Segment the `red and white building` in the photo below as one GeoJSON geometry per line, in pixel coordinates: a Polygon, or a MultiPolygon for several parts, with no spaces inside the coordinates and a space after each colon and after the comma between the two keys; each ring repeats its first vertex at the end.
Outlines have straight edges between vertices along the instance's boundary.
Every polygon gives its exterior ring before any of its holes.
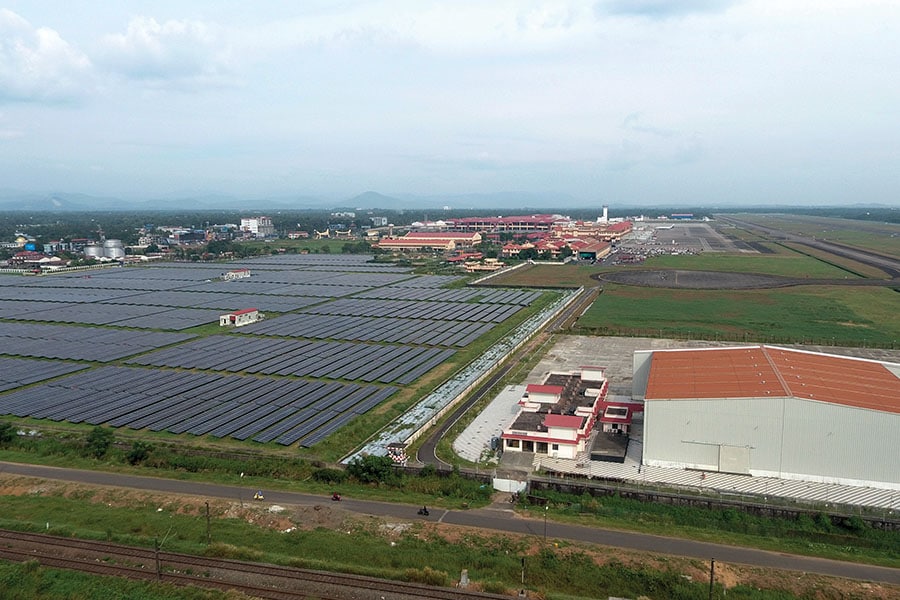
{"type": "Polygon", "coordinates": [[[245,278],[249,278],[251,275],[250,269],[246,268],[242,268],[229,271],[223,274],[222,279],[228,281],[245,278]]]}
{"type": "Polygon", "coordinates": [[[263,317],[259,312],[257,308],[247,308],[223,315],[220,316],[220,326],[231,326],[238,327],[256,322],[262,319],[263,317]]]}
{"type": "Polygon", "coordinates": [[[520,410],[513,422],[503,432],[501,436],[503,452],[530,452],[558,458],[574,459],[587,450],[587,442],[599,421],[611,429],[630,426],[631,410],[622,415],[620,410],[613,410],[608,418],[605,411],[610,408],[621,408],[619,403],[607,402],[608,382],[605,375],[605,367],[584,366],[578,371],[570,373],[550,373],[542,384],[529,384],[519,404],[520,410]]]}

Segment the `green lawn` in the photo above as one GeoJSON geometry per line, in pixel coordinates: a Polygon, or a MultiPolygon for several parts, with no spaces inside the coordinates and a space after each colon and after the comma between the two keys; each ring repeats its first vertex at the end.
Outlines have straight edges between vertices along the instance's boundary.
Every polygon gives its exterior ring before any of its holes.
{"type": "Polygon", "coordinates": [[[679,290],[647,288],[606,284],[603,293],[577,323],[582,333],[721,340],[854,346],[900,347],[900,295],[890,288],[872,287],[809,286],[764,290],[679,290]]]}
{"type": "Polygon", "coordinates": [[[743,254],[707,253],[696,255],[664,255],[648,259],[641,268],[654,269],[678,269],[750,273],[756,273],[794,278],[817,278],[840,279],[854,276],[846,270],[813,257],[789,251],[779,247],[778,252],[771,254],[743,254]]]}

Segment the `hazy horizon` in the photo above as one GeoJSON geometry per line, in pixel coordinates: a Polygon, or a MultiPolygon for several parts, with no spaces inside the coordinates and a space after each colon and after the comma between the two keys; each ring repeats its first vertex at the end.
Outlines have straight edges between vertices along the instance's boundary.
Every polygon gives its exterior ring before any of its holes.
{"type": "Polygon", "coordinates": [[[281,4],[129,0],[113,3],[8,0],[0,5],[0,177],[4,188],[34,194],[67,193],[129,200],[219,195],[240,198],[308,197],[341,201],[372,190],[390,197],[445,198],[519,193],[576,206],[898,205],[900,186],[900,84],[894,74],[900,71],[900,4],[875,0],[776,3],[772,0],[629,0],[504,2],[316,1],[281,4]]]}

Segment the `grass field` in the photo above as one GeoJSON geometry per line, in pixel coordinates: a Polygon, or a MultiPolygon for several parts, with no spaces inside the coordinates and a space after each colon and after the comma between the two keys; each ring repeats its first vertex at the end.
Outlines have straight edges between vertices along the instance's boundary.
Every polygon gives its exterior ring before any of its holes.
{"type": "Polygon", "coordinates": [[[584,333],[699,339],[851,346],[900,347],[900,320],[897,312],[900,296],[892,289],[880,287],[830,287],[810,286],[780,289],[727,291],[711,290],[673,290],[606,284],[603,293],[578,321],[577,326],[584,333]]]}
{"type": "Polygon", "coordinates": [[[664,255],[648,259],[641,268],[652,269],[678,269],[716,271],[740,273],[754,273],[794,278],[810,278],[841,279],[856,276],[848,270],[814,257],[801,254],[779,246],[774,246],[774,254],[717,254],[711,253],[696,255],[664,255]]]}
{"type": "MultiPolygon", "coordinates": [[[[803,286],[757,290],[680,290],[619,285],[603,283],[603,293],[578,321],[575,332],[585,334],[665,337],[774,343],[805,343],[821,345],[866,346],[900,348],[900,295],[889,287],[803,286]]],[[[777,246],[778,253],[759,255],[712,254],[655,257],[645,262],[644,269],[683,269],[765,274],[796,278],[860,279],[851,269],[856,265],[834,265],[814,256],[802,254],[777,246]]],[[[517,270],[496,280],[497,285],[536,285],[565,287],[594,286],[601,284],[591,276],[609,270],[583,265],[543,265],[537,264],[517,270]]]]}

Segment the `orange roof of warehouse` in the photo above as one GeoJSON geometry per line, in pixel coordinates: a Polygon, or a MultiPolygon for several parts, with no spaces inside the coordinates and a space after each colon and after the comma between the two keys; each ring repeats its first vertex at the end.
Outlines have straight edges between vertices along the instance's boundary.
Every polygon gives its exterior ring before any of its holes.
{"type": "Polygon", "coordinates": [[[900,414],[900,379],[881,362],[766,346],[737,348],[654,351],[645,396],[645,400],[769,397],[793,397],[900,414]]]}

